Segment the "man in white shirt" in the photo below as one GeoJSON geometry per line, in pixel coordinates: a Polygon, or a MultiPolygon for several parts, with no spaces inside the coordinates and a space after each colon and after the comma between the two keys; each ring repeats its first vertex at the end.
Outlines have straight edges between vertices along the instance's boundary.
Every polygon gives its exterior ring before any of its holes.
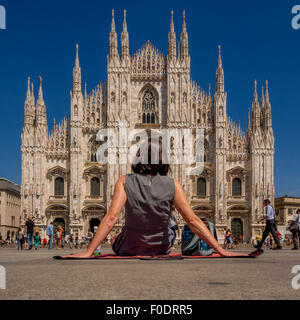
{"type": "Polygon", "coordinates": [[[271,205],[270,206],[271,203],[269,199],[265,199],[267,200],[264,200],[264,206],[266,207],[265,216],[258,222],[260,223],[264,220],[266,220],[266,225],[265,229],[263,233],[262,239],[259,244],[255,247],[258,249],[260,249],[264,243],[270,232],[271,232],[277,246],[272,250],[277,250],[282,249],[282,247],[280,243],[280,241],[277,235],[277,230],[275,218],[275,211],[271,205]]]}
{"type": "Polygon", "coordinates": [[[292,221],[290,225],[290,231],[292,232],[293,238],[294,248],[293,246],[292,250],[298,250],[299,246],[300,236],[300,210],[299,208],[296,212],[295,216],[294,216],[292,221]]]}

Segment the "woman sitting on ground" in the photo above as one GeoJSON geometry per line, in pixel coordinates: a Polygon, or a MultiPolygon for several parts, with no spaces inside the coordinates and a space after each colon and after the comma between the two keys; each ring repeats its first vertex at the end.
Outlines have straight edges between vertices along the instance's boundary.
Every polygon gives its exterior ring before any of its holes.
{"type": "Polygon", "coordinates": [[[118,220],[123,207],[125,206],[125,225],[122,231],[113,243],[113,251],[118,255],[123,256],[146,255],[164,255],[170,253],[173,241],[174,233],[169,226],[169,220],[173,205],[182,216],[188,225],[190,229],[222,256],[236,256],[241,254],[226,251],[222,248],[205,225],[195,214],[191,208],[187,200],[183,189],[178,180],[167,176],[170,168],[169,165],[162,162],[162,146],[161,142],[154,144],[150,139],[147,143],[143,143],[136,156],[137,161],[132,166],[133,173],[120,177],[116,184],[110,208],[108,212],[103,219],[96,234],[93,239],[89,247],[85,252],[65,257],[82,258],[90,258],[96,249],[106,238],[111,231],[118,220]],[[154,155],[159,155],[157,158],[159,164],[154,164],[151,158],[151,150],[154,155]]]}

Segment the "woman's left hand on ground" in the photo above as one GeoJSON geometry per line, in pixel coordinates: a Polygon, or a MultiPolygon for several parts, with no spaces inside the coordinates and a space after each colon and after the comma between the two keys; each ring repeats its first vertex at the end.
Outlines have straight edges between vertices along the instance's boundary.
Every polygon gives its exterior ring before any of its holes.
{"type": "Polygon", "coordinates": [[[72,255],[68,255],[61,257],[64,258],[79,258],[83,259],[85,258],[87,259],[92,257],[92,253],[91,253],[87,251],[84,252],[72,255]]]}

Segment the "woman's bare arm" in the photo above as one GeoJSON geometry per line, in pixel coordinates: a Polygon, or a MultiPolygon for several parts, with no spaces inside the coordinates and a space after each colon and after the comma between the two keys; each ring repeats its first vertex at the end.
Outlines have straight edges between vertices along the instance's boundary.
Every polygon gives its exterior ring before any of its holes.
{"type": "Polygon", "coordinates": [[[223,256],[231,256],[242,255],[239,253],[235,253],[224,250],[220,244],[216,240],[209,230],[201,220],[201,219],[196,216],[189,204],[187,200],[183,189],[181,185],[176,178],[174,179],[175,185],[175,189],[174,204],[176,208],[183,217],[186,222],[191,230],[202,239],[209,245],[218,253],[223,256]]]}
{"type": "Polygon", "coordinates": [[[111,205],[109,210],[101,222],[100,226],[89,247],[85,252],[69,256],[64,257],[87,258],[91,257],[95,250],[100,245],[110,232],[116,223],[124,206],[126,202],[127,198],[125,190],[125,183],[126,177],[122,176],[118,181],[115,186],[114,194],[112,200],[111,205]]]}

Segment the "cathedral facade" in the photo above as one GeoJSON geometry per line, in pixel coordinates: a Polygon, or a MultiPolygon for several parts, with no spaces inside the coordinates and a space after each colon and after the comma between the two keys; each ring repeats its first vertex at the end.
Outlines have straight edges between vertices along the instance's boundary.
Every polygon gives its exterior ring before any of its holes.
{"type": "MultiPolygon", "coordinates": [[[[221,242],[226,228],[232,229],[234,235],[241,235],[245,241],[252,241],[261,231],[263,226],[257,222],[263,214],[263,198],[269,198],[274,202],[274,181],[273,177],[274,141],[271,116],[271,108],[267,81],[259,100],[256,80],[251,111],[249,110],[248,128],[246,133],[233,121],[227,116],[227,100],[220,46],[216,75],[216,89],[214,95],[201,89],[190,77],[191,64],[190,60],[187,28],[184,14],[179,46],[177,44],[172,11],[168,43],[168,52],[166,57],[148,41],[132,57],[129,52],[129,39],[125,10],[123,28],[121,36],[121,50],[118,49],[118,42],[113,13],[109,42],[109,52],[107,62],[107,79],[88,94],[86,85],[82,88],[80,63],[77,44],[75,64],[73,71],[73,87],[70,93],[71,106],[70,115],[61,122],[54,124],[53,129],[49,132],[41,78],[37,101],[35,98],[33,86],[29,77],[25,106],[24,125],[22,135],[22,172],[21,211],[23,226],[28,215],[33,215],[36,224],[43,232],[51,221],[63,225],[66,231],[83,235],[101,220],[108,210],[116,182],[120,176],[131,172],[131,163],[123,164],[102,164],[97,161],[97,151],[102,142],[96,137],[100,129],[109,129],[117,135],[124,126],[129,130],[138,130],[151,129],[158,133],[164,129],[175,129],[183,132],[188,128],[194,133],[198,128],[204,131],[204,166],[201,173],[186,175],[186,164],[171,164],[172,171],[171,176],[177,178],[182,184],[192,208],[198,216],[214,222],[221,242]]],[[[108,154],[115,154],[118,160],[127,154],[130,145],[119,144],[112,146],[108,145],[108,154]]],[[[171,157],[176,157],[182,150],[172,147],[171,157]]],[[[123,212],[115,229],[121,229],[123,222],[123,212]]],[[[180,229],[185,223],[179,218],[180,229]]]]}

